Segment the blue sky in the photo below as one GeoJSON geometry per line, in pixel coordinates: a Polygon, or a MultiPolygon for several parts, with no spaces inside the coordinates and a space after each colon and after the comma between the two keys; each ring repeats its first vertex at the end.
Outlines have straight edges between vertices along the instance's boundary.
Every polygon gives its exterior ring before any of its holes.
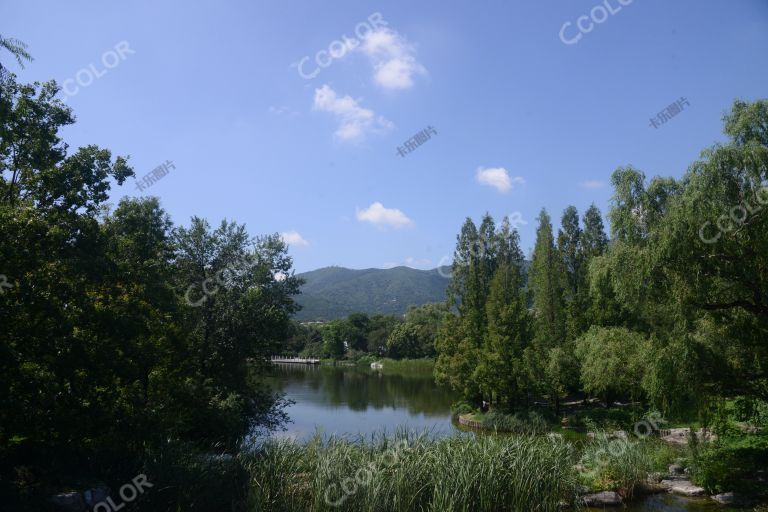
{"type": "Polygon", "coordinates": [[[487,211],[497,218],[517,212],[527,224],[519,224],[524,251],[532,249],[537,213],[545,206],[556,221],[569,203],[583,211],[594,201],[606,214],[611,195],[608,179],[615,167],[632,164],[649,175],[681,176],[702,149],[723,138],[720,118],[735,98],[751,100],[767,96],[768,0],[577,0],[453,2],[274,1],[204,2],[5,1],[0,6],[0,34],[26,41],[35,60],[22,71],[2,53],[0,57],[23,81],[68,80],[68,100],[79,121],[64,132],[71,146],[94,143],[130,157],[139,179],[169,159],[176,168],[148,189],[139,192],[132,181],[113,189],[112,202],[126,195],[157,195],[176,224],[187,224],[193,214],[217,223],[223,218],[245,223],[252,234],[286,232],[298,272],[329,265],[363,268],[402,264],[425,269],[450,261],[457,233],[466,215],[477,219],[487,211]],[[683,111],[655,129],[649,120],[682,97],[688,102],[683,111]],[[437,133],[403,158],[397,151],[405,141],[430,126],[437,133]]]}

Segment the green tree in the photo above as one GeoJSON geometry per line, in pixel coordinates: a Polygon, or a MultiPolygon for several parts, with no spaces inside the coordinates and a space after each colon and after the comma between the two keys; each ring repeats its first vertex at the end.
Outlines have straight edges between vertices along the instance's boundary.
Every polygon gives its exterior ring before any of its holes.
{"type": "Polygon", "coordinates": [[[335,359],[340,359],[344,357],[347,348],[349,331],[348,327],[342,319],[336,319],[323,326],[322,333],[325,355],[335,359]]]}
{"type": "Polygon", "coordinates": [[[562,392],[563,382],[567,382],[566,376],[555,375],[548,369],[561,363],[560,351],[552,352],[553,349],[561,348],[566,340],[566,319],[564,301],[567,282],[563,259],[554,242],[551,222],[546,210],[542,210],[538,218],[539,222],[531,266],[529,272],[529,284],[533,296],[534,316],[533,322],[534,332],[534,343],[533,352],[529,353],[527,371],[531,382],[542,392],[549,395],[557,412],[562,392]]]}
{"type": "Polygon", "coordinates": [[[529,272],[529,285],[533,295],[534,317],[534,327],[536,343],[543,348],[549,349],[561,345],[565,340],[564,292],[566,284],[566,279],[561,256],[554,244],[551,222],[546,210],[542,210],[538,219],[539,223],[531,266],[529,272]]]}
{"type": "Polygon", "coordinates": [[[586,287],[586,262],[584,249],[582,245],[583,232],[580,227],[577,208],[569,206],[562,215],[561,226],[557,239],[557,245],[558,251],[562,257],[565,274],[564,301],[566,324],[566,340],[573,341],[581,332],[587,328],[587,319],[586,315],[588,309],[586,287]]]}
{"type": "MultiPolygon", "coordinates": [[[[34,60],[27,50],[27,44],[15,38],[5,38],[0,35],[0,48],[4,49],[11,53],[21,68],[24,69],[24,62],[30,62],[34,60]]],[[[8,72],[0,62],[0,79],[3,79],[8,72]]]]}
{"type": "Polygon", "coordinates": [[[523,352],[531,340],[530,321],[528,313],[528,297],[524,287],[523,265],[524,259],[519,244],[519,236],[516,230],[510,229],[509,222],[505,217],[498,234],[499,246],[499,263],[492,280],[486,307],[488,329],[486,335],[481,360],[475,372],[475,378],[479,383],[484,395],[492,402],[501,402],[511,409],[524,398],[526,378],[522,375],[523,367],[523,352]]]}
{"type": "Polygon", "coordinates": [[[642,394],[642,382],[649,349],[649,345],[644,335],[621,327],[593,327],[576,342],[576,354],[581,364],[581,380],[585,391],[603,399],[608,407],[616,398],[623,397],[637,400],[642,394]]]}

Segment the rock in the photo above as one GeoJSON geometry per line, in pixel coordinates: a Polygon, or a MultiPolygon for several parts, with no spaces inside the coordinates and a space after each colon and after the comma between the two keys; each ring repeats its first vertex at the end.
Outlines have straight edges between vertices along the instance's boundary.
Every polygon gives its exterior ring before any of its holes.
{"type": "Polygon", "coordinates": [[[83,512],[87,509],[82,495],[78,492],[71,492],[67,493],[63,493],[52,496],[48,501],[59,510],[70,512],[83,512]]]}
{"type": "Polygon", "coordinates": [[[668,489],[671,493],[689,497],[696,496],[703,496],[707,494],[704,488],[696,486],[686,479],[675,479],[673,480],[662,480],[660,484],[668,489]]]}
{"type": "Polygon", "coordinates": [[[681,475],[684,473],[684,469],[681,465],[677,464],[673,464],[669,466],[668,470],[670,475],[674,476],[675,475],[681,475]]]}
{"type": "MultiPolygon", "coordinates": [[[[677,445],[687,445],[691,432],[691,428],[673,428],[671,429],[664,429],[660,430],[660,438],[667,443],[677,445]]],[[[699,442],[711,442],[717,439],[717,435],[706,429],[699,429],[695,434],[699,442]]]]}
{"type": "Polygon", "coordinates": [[[732,492],[728,492],[724,493],[711,496],[711,499],[719,503],[724,505],[739,506],[747,506],[753,504],[753,501],[746,497],[732,492]]]}
{"type": "Polygon", "coordinates": [[[622,499],[618,493],[611,491],[604,491],[599,493],[589,494],[582,497],[583,503],[587,506],[595,507],[608,506],[618,506],[622,504],[622,499]]]}

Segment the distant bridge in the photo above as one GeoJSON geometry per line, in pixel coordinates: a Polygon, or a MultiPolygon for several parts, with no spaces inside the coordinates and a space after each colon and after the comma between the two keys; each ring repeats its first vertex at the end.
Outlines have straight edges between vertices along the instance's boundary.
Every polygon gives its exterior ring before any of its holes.
{"type": "Polygon", "coordinates": [[[320,359],[308,358],[291,357],[277,356],[271,356],[271,361],[276,364],[286,364],[284,363],[293,364],[320,364],[320,359]]]}

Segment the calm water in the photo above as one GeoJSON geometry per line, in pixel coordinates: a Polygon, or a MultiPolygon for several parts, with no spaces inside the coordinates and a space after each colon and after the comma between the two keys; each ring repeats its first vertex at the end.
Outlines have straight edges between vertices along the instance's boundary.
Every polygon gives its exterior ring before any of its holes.
{"type": "MultiPolygon", "coordinates": [[[[353,436],[392,431],[401,426],[421,431],[427,428],[439,436],[460,432],[450,419],[450,406],[458,397],[452,392],[435,384],[430,372],[411,372],[407,375],[391,374],[365,368],[295,365],[277,365],[273,385],[295,402],[287,411],[292,421],[285,431],[276,435],[304,440],[317,433],[353,436]]],[[[693,500],[665,494],[648,497],[623,509],[633,512],[663,511],[668,512],[729,512],[737,510],[720,506],[712,501],[704,499],[693,500]]]]}
{"type": "Polygon", "coordinates": [[[455,394],[435,384],[430,372],[411,372],[407,375],[395,375],[367,368],[297,365],[285,364],[277,366],[274,384],[296,403],[286,410],[292,421],[285,431],[277,435],[306,439],[317,431],[325,433],[351,436],[394,431],[398,427],[403,426],[420,431],[427,429],[441,436],[456,431],[450,420],[450,405],[457,399],[455,394]]]}

